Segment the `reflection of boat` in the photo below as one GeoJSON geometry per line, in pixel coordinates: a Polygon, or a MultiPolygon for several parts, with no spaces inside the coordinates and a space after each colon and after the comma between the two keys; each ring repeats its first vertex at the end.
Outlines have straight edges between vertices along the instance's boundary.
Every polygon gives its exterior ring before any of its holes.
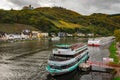
{"type": "Polygon", "coordinates": [[[84,62],[89,58],[88,53],[87,47],[86,45],[76,44],[71,45],[67,44],[59,44],[61,45],[56,45],[57,48],[55,49],[53,49],[53,53],[50,57],[48,61],[48,67],[47,65],[46,69],[49,73],[53,75],[57,75],[65,73],[72,71],[78,67],[78,65],[84,62]]]}
{"type": "Polygon", "coordinates": [[[52,37],[51,40],[53,41],[60,40],[60,37],[52,37]]]}
{"type": "Polygon", "coordinates": [[[88,42],[88,46],[98,46],[105,45],[113,41],[114,39],[114,37],[100,37],[102,38],[97,38],[89,39],[88,42]]]}

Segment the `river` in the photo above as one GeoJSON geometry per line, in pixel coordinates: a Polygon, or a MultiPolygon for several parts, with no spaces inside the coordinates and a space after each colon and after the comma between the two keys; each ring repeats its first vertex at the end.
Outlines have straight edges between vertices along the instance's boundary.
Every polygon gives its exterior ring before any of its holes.
{"type": "MultiPolygon", "coordinates": [[[[0,46],[0,80],[111,80],[112,76],[111,74],[107,73],[106,74],[106,69],[97,67],[92,67],[93,71],[89,72],[90,73],[82,72],[81,72],[76,69],[76,70],[71,72],[64,75],[57,76],[53,77],[46,72],[45,67],[47,65],[47,61],[51,53],[52,49],[56,44],[63,43],[76,43],[80,42],[83,43],[87,43],[87,39],[74,38],[69,38],[67,39],[63,39],[59,41],[40,40],[26,41],[19,42],[5,43],[1,43],[0,46]]],[[[108,45],[101,47],[91,47],[87,48],[89,49],[90,56],[90,60],[95,61],[102,61],[102,58],[105,57],[109,56],[108,45]]]]}

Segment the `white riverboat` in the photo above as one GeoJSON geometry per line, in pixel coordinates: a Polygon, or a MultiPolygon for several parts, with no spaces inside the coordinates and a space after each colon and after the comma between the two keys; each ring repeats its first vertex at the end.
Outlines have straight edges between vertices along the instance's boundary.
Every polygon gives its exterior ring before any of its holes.
{"type": "Polygon", "coordinates": [[[99,38],[92,38],[88,40],[88,46],[98,46],[105,45],[113,41],[114,41],[114,37],[101,37],[99,38]]]}
{"type": "Polygon", "coordinates": [[[60,37],[56,36],[57,37],[52,37],[51,40],[54,41],[59,41],[60,39],[60,37]]]}
{"type": "Polygon", "coordinates": [[[83,45],[79,43],[71,45],[67,44],[60,44],[55,46],[58,48],[54,49],[53,48],[53,52],[50,56],[49,61],[48,59],[48,64],[46,68],[47,71],[52,75],[58,75],[62,74],[75,70],[79,65],[80,64],[88,60],[89,56],[88,54],[88,50],[86,45],[83,45]]]}

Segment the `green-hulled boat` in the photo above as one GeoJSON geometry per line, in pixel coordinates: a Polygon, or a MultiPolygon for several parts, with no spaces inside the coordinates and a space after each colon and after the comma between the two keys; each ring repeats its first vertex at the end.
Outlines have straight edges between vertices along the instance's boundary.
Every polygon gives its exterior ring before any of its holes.
{"type": "Polygon", "coordinates": [[[86,61],[86,59],[87,61],[89,57],[88,53],[88,50],[86,45],[82,45],[79,43],[71,45],[69,44],[60,44],[55,46],[58,48],[53,49],[53,53],[51,54],[49,59],[48,62],[48,66],[47,64],[46,70],[52,75],[58,75],[73,71],[74,70],[80,65],[78,64],[80,64],[86,61]]]}

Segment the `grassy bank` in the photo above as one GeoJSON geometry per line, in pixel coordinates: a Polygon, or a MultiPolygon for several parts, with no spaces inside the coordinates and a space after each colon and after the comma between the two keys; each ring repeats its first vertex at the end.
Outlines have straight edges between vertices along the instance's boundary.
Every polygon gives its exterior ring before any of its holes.
{"type": "Polygon", "coordinates": [[[117,77],[112,80],[120,80],[120,77],[117,77]]]}
{"type": "MultiPolygon", "coordinates": [[[[116,52],[117,50],[116,46],[116,42],[113,42],[109,48],[110,54],[110,56],[109,57],[114,59],[114,62],[111,64],[118,64],[119,63],[119,59],[116,52]]],[[[120,77],[117,77],[112,80],[120,80],[120,77]]]]}
{"type": "Polygon", "coordinates": [[[114,41],[109,48],[110,54],[110,56],[109,57],[114,59],[114,63],[113,61],[114,64],[118,64],[119,60],[116,52],[117,50],[116,46],[115,48],[116,43],[114,41]]]}

